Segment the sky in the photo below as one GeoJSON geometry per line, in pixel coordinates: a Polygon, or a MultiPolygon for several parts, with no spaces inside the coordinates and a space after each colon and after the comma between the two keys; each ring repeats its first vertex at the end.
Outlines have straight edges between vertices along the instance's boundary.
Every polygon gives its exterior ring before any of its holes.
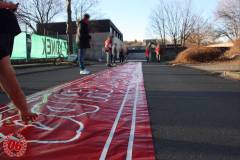
{"type": "MultiPolygon", "coordinates": [[[[156,38],[156,35],[151,34],[150,29],[150,19],[151,11],[156,8],[159,4],[159,0],[99,0],[100,2],[98,7],[94,8],[100,16],[100,18],[106,19],[110,19],[118,28],[123,34],[125,41],[140,40],[152,38],[156,38]]],[[[193,0],[193,7],[195,12],[199,13],[205,17],[210,19],[214,19],[214,13],[218,4],[219,0],[193,0]]],[[[66,21],[66,16],[60,15],[56,17],[56,21],[66,21]]],[[[186,0],[178,0],[180,3],[186,0]]],[[[174,1],[172,0],[164,0],[167,1],[174,1]]],[[[12,0],[14,2],[18,0],[12,0]]]]}
{"type": "MultiPolygon", "coordinates": [[[[150,25],[149,27],[151,11],[159,4],[157,0],[101,0],[101,2],[99,8],[102,15],[103,13],[103,18],[108,18],[112,20],[113,22],[119,29],[123,34],[124,36],[124,40],[141,40],[149,38],[154,38],[154,35],[150,34],[150,25]]],[[[207,18],[213,19],[214,15],[214,11],[215,11],[219,0],[193,0],[193,6],[194,10],[198,12],[207,18]]],[[[183,2],[185,0],[179,0],[179,2],[183,2]]],[[[165,1],[169,1],[171,0],[167,0],[165,1]]]]}

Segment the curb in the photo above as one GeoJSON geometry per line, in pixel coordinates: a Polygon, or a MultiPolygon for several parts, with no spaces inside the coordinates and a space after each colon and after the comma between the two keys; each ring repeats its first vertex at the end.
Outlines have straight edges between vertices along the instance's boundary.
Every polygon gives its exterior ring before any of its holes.
{"type": "Polygon", "coordinates": [[[236,72],[227,71],[223,72],[223,76],[226,77],[238,80],[240,80],[240,72],[236,72]]]}
{"type": "Polygon", "coordinates": [[[202,69],[200,68],[187,65],[181,65],[183,64],[178,65],[174,64],[171,66],[176,67],[174,66],[179,66],[195,69],[200,70],[210,74],[211,75],[219,76],[223,78],[226,78],[234,80],[240,80],[240,71],[222,71],[216,72],[218,71],[213,71],[202,69]]]}
{"type": "Polygon", "coordinates": [[[14,69],[20,69],[34,67],[39,67],[50,66],[54,66],[54,64],[52,63],[39,63],[35,64],[29,64],[17,65],[13,65],[14,69]]]}
{"type": "Polygon", "coordinates": [[[25,75],[30,74],[39,73],[51,71],[55,71],[63,69],[67,69],[77,67],[75,66],[64,66],[57,68],[53,68],[45,69],[34,71],[24,72],[20,73],[16,73],[17,76],[25,75]]]}
{"type": "MultiPolygon", "coordinates": [[[[15,68],[13,69],[18,69],[23,70],[27,68],[32,68],[43,67],[43,68],[36,71],[37,70],[23,72],[17,73],[15,74],[18,76],[30,74],[37,73],[52,71],[56,71],[57,70],[73,68],[78,67],[78,65],[76,65],[68,63],[63,63],[60,65],[55,65],[52,63],[40,63],[38,64],[30,64],[22,65],[18,65],[12,66],[15,68]],[[49,65],[49,67],[52,66],[56,66],[56,68],[48,68],[49,65]]],[[[87,66],[96,65],[93,63],[91,63],[87,61],[85,64],[87,66]]]]}

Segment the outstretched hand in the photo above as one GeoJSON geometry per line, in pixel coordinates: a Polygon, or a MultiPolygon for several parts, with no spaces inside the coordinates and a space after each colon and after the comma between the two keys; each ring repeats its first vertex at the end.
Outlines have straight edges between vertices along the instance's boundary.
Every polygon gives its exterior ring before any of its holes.
{"type": "Polygon", "coordinates": [[[25,124],[26,124],[36,121],[36,120],[38,116],[39,115],[32,113],[28,112],[26,113],[21,113],[21,118],[24,123],[25,124]]]}

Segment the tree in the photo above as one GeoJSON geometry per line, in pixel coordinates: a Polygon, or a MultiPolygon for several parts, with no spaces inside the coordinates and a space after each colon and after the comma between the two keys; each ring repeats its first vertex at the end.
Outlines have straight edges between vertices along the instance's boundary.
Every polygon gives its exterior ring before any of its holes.
{"type": "Polygon", "coordinates": [[[193,27],[192,28],[191,33],[186,42],[189,45],[198,45],[196,46],[206,45],[212,42],[217,38],[215,32],[215,31],[212,25],[208,20],[203,18],[199,16],[195,18],[195,23],[193,27]]]}
{"type": "Polygon", "coordinates": [[[152,16],[151,17],[153,31],[154,30],[160,37],[162,45],[166,43],[166,37],[171,39],[172,43],[176,46],[180,43],[183,47],[184,46],[186,41],[190,35],[195,22],[195,17],[193,13],[192,14],[191,0],[185,0],[184,3],[180,4],[176,0],[172,1],[159,0],[159,4],[154,11],[152,16]]]}
{"type": "Polygon", "coordinates": [[[238,0],[220,0],[219,3],[216,14],[216,16],[218,20],[220,26],[218,28],[218,32],[220,36],[225,36],[231,40],[240,39],[240,1],[238,0]]]}
{"type": "Polygon", "coordinates": [[[100,1],[98,0],[73,0],[72,2],[74,7],[73,8],[73,13],[75,20],[82,19],[84,14],[88,12],[89,14],[93,15],[96,11],[97,10],[92,10],[98,5],[100,1]]]}
{"type": "Polygon", "coordinates": [[[61,1],[57,0],[18,0],[18,1],[20,4],[17,14],[20,21],[20,23],[24,24],[30,28],[33,32],[36,32],[36,25],[39,24],[48,23],[53,21],[56,16],[62,12],[62,5],[61,1]]]}
{"type": "Polygon", "coordinates": [[[73,54],[73,42],[72,27],[72,12],[71,5],[72,1],[70,0],[66,0],[67,12],[67,25],[66,32],[68,39],[68,52],[69,54],[73,54]]]}
{"type": "Polygon", "coordinates": [[[183,4],[181,12],[182,18],[180,26],[181,24],[180,28],[181,26],[180,35],[180,43],[182,46],[186,46],[185,45],[186,40],[190,37],[192,33],[192,29],[193,29],[197,21],[197,16],[193,13],[192,2],[191,0],[186,0],[184,6],[183,4]]]}
{"type": "Polygon", "coordinates": [[[152,23],[152,27],[153,31],[154,32],[158,34],[160,38],[160,41],[161,45],[165,46],[166,44],[166,18],[163,10],[159,9],[157,10],[155,10],[151,18],[152,22],[150,23],[152,23]]]}

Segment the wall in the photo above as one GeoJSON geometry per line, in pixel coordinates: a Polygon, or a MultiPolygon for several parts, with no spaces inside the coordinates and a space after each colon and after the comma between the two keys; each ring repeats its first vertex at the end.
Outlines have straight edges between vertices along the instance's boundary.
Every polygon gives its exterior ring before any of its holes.
{"type": "MultiPolygon", "coordinates": [[[[93,33],[91,34],[92,38],[91,43],[91,49],[88,49],[86,55],[86,59],[89,60],[99,60],[101,57],[104,61],[105,59],[105,54],[102,54],[102,49],[104,46],[105,40],[109,37],[110,33],[106,32],[107,33],[93,33]]],[[[115,37],[113,41],[120,47],[120,46],[123,42],[117,38],[115,37]]]]}
{"type": "MultiPolygon", "coordinates": [[[[170,61],[175,59],[178,54],[186,48],[176,48],[178,49],[172,48],[166,48],[163,52],[163,54],[161,58],[162,58],[162,60],[166,61],[170,61]]],[[[129,50],[129,58],[133,60],[143,60],[145,56],[145,50],[129,50]]],[[[152,62],[156,61],[156,60],[155,56],[156,57],[154,49],[152,49],[152,55],[150,55],[150,58],[152,62]]]]}

